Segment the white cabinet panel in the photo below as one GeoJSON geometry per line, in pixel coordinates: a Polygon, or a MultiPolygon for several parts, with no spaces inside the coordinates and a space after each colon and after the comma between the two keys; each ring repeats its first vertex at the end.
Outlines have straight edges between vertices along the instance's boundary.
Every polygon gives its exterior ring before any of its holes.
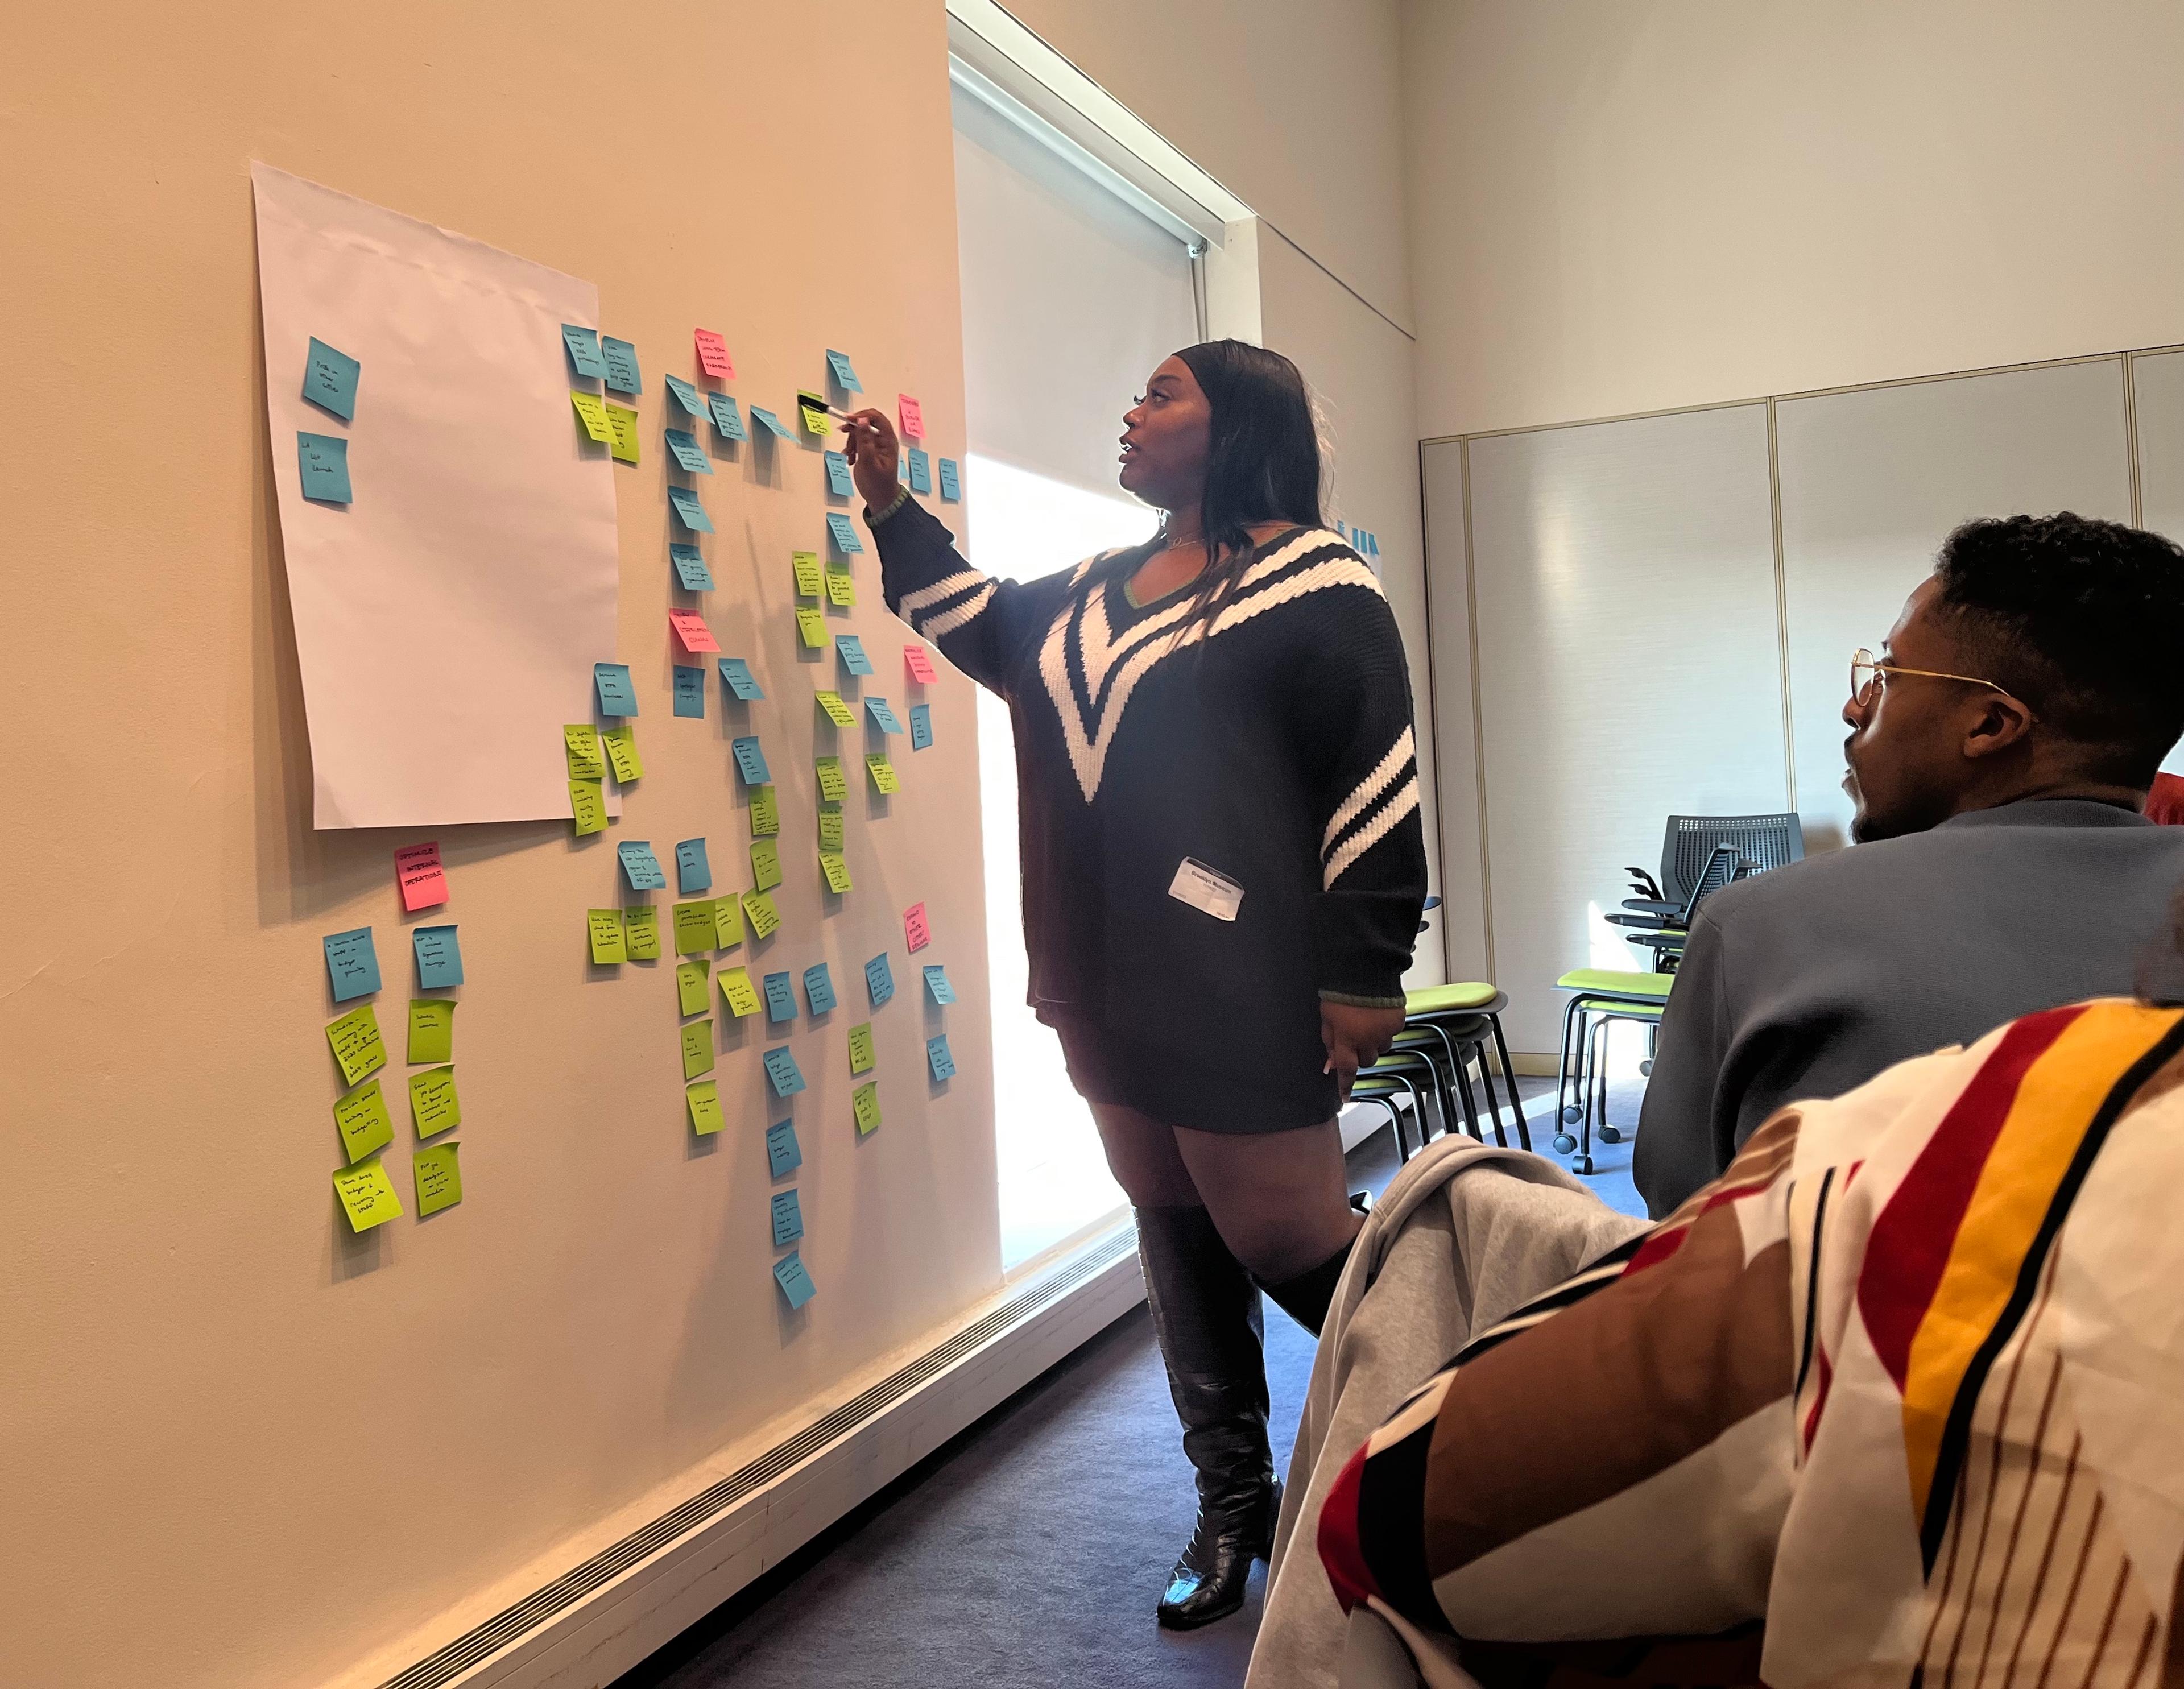
{"type": "Polygon", "coordinates": [[[1810,851],[1843,842],[1851,807],[1841,788],[1849,655],[1860,644],[1878,649],[1908,594],[1929,571],[1942,538],[1958,522],[1977,516],[2070,510],[2126,521],[2130,513],[2128,458],[2120,359],[1786,400],[1777,405],[1778,466],[1781,497],[1789,666],[1798,800],[1810,851]]]}

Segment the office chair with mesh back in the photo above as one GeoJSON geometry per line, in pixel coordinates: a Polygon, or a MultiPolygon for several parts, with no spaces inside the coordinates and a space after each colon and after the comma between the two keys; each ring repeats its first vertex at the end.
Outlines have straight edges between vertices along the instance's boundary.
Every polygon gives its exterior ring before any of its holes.
{"type": "Polygon", "coordinates": [[[1608,913],[1602,917],[1610,923],[1625,928],[1626,940],[1652,951],[1655,972],[1672,973],[1682,950],[1692,918],[1703,899],[1722,887],[1757,870],[1751,859],[1741,856],[1731,844],[1715,845],[1687,899],[1680,906],[1661,900],[1639,899],[1625,900],[1624,913],[1608,913]]]}

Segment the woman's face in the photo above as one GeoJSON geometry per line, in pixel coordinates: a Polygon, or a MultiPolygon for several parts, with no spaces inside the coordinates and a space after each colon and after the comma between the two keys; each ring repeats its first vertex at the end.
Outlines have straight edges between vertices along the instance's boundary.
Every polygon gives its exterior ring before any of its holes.
{"type": "Polygon", "coordinates": [[[1188,365],[1177,356],[1169,356],[1153,372],[1140,399],[1125,415],[1118,479],[1123,488],[1153,507],[1172,511],[1196,508],[1202,496],[1210,443],[1211,406],[1188,365]]]}

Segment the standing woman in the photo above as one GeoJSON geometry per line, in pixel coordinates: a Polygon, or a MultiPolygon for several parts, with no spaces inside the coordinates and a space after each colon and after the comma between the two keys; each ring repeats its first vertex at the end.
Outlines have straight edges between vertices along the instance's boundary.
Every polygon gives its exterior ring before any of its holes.
{"type": "Polygon", "coordinates": [[[1317,1334],[1361,1223],[1350,1204],[1335,1114],[1354,1072],[1384,1051],[1403,1021],[1402,984],[1426,889],[1410,694],[1400,636],[1374,575],[1322,520],[1320,449],[1301,376],[1282,355],[1227,339],[1191,347],[1162,361],[1123,421],[1120,484],[1165,514],[1156,539],[1026,583],[989,578],[967,565],[942,523],[897,486],[897,439],[885,415],[866,410],[849,419],[849,454],[880,555],[888,605],[1011,706],[1019,775],[1022,894],[1033,1008],[1060,1035],[1072,1083],[1091,1106],[1112,1170],[1134,1207],[1150,1308],[1199,1489],[1198,1525],[1156,1611],[1163,1625],[1191,1629],[1240,1607],[1253,1558],[1268,1554],[1280,1497],[1269,1453],[1258,1290],[1317,1334]]]}

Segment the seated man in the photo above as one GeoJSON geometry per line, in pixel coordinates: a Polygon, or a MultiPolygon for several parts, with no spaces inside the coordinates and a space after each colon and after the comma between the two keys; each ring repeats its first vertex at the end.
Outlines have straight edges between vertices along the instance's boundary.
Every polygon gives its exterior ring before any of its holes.
{"type": "Polygon", "coordinates": [[[1721,1179],[1662,1224],[1480,1335],[1397,1409],[1332,1481],[1318,1525],[1319,1553],[1373,1681],[1488,1686],[2134,1684],[2172,1683],[2184,1647],[2184,1499],[2175,1452],[2184,1440],[2184,1328],[2176,1316],[2184,1239],[2170,1212],[2184,1170],[2184,1011],[2114,999],[2037,1012],[1961,1048],[1908,1061],[1836,1101],[1793,1104],[1763,1125],[1721,1179]]]}
{"type": "Polygon", "coordinates": [[[2159,536],[2068,514],[1970,521],[1947,536],[1933,574],[1912,594],[1879,659],[1854,663],[1846,748],[1856,845],[1724,888],[1695,919],[1663,1021],[1634,1156],[1634,1180],[1657,1218],[1719,1173],[1754,1129],[1786,1101],[1841,1094],[1907,1056],[1975,1038],[2010,1018],[2062,1003],[2133,990],[2138,962],[2184,872],[2184,830],[2154,827],[2140,812],[2159,765],[2184,727],[2184,550],[2159,536]]]}

